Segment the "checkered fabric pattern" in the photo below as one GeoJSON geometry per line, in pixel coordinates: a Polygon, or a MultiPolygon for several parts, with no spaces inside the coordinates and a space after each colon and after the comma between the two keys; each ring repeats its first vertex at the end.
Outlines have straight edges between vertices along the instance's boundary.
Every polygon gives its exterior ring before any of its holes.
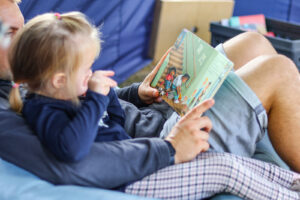
{"type": "Polygon", "coordinates": [[[271,164],[249,158],[241,157],[226,153],[207,152],[199,154],[193,161],[167,167],[128,186],[125,191],[127,193],[143,196],[165,199],[201,199],[209,197],[221,192],[227,192],[241,197],[245,199],[264,199],[285,200],[299,199],[298,193],[289,189],[292,185],[295,173],[278,167],[271,164]]]}

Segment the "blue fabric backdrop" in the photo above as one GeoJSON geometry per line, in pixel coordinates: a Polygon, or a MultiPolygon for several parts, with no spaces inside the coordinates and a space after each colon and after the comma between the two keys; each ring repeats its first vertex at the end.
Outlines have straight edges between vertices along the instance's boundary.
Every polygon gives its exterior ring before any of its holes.
{"type": "Polygon", "coordinates": [[[116,73],[114,79],[118,81],[119,83],[125,80],[132,74],[148,64],[151,60],[146,55],[150,34],[153,16],[153,12],[155,0],[81,0],[82,1],[76,0],[22,0],[20,8],[26,20],[30,19],[35,16],[47,12],[55,12],[80,11],[86,14],[94,24],[101,27],[102,37],[103,42],[102,47],[102,51],[100,56],[93,65],[93,69],[113,69],[116,73]]]}
{"type": "Polygon", "coordinates": [[[299,23],[300,25],[300,1],[298,0],[291,0],[291,7],[290,12],[289,21],[296,23],[299,23]]]}
{"type": "Polygon", "coordinates": [[[246,15],[257,14],[263,14],[267,17],[277,19],[283,20],[287,21],[289,17],[290,1],[292,0],[235,0],[235,4],[234,11],[233,15],[236,16],[246,15]]]}
{"type": "Polygon", "coordinates": [[[263,14],[267,17],[295,23],[300,23],[300,1],[298,0],[235,0],[235,5],[233,14],[234,16],[238,16],[256,14],[263,14]]]}

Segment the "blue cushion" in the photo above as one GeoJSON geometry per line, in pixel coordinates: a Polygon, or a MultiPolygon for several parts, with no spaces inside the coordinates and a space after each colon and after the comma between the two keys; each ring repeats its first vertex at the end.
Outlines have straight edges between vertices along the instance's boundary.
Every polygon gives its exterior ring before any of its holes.
{"type": "MultiPolygon", "coordinates": [[[[81,199],[91,199],[89,200],[98,199],[98,200],[105,199],[143,199],[145,198],[128,195],[118,192],[100,189],[76,186],[55,186],[52,184],[42,180],[28,172],[16,166],[5,161],[0,159],[0,199],[3,200],[17,199],[21,197],[25,200],[37,199],[41,200],[50,198],[54,200],[57,199],[70,199],[74,200],[81,199]]],[[[288,169],[288,167],[280,158],[274,150],[267,135],[257,144],[257,150],[254,156],[255,158],[276,164],[284,168],[288,169]]],[[[211,199],[216,200],[238,200],[242,198],[240,198],[233,195],[227,194],[221,194],[211,198],[211,199]]]]}
{"type": "Polygon", "coordinates": [[[42,200],[47,199],[56,200],[60,199],[69,200],[80,200],[84,199],[95,200],[107,199],[122,200],[140,200],[145,198],[135,196],[126,194],[120,192],[112,191],[101,189],[67,185],[63,186],[56,186],[52,184],[42,180],[30,173],[20,168],[1,159],[0,160],[0,200],[15,200],[19,199],[26,200],[31,200],[35,199],[42,200]]]}

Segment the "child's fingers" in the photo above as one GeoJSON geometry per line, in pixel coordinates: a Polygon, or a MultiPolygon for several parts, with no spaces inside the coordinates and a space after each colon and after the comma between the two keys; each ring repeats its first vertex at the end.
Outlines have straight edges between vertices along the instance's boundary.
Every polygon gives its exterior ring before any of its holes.
{"type": "Polygon", "coordinates": [[[95,72],[92,76],[90,80],[91,81],[99,84],[103,86],[114,87],[118,86],[117,85],[117,82],[111,78],[107,76],[105,76],[100,72],[101,73],[97,73],[95,72]]]}
{"type": "Polygon", "coordinates": [[[114,80],[108,77],[103,77],[103,79],[101,81],[107,86],[112,87],[116,87],[117,86],[117,82],[114,80]]]}
{"type": "Polygon", "coordinates": [[[94,72],[95,75],[102,76],[110,77],[115,75],[115,72],[110,70],[98,70],[94,72]]]}

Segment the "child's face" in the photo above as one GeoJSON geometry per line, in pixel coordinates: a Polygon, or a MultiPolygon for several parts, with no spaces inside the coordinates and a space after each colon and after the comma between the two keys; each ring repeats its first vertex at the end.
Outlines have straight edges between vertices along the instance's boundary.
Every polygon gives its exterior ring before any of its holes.
{"type": "Polygon", "coordinates": [[[82,95],[87,92],[88,87],[88,83],[92,73],[91,67],[94,61],[95,55],[94,49],[91,48],[87,51],[85,51],[85,55],[81,64],[78,69],[76,73],[76,92],[78,96],[82,95]]]}

